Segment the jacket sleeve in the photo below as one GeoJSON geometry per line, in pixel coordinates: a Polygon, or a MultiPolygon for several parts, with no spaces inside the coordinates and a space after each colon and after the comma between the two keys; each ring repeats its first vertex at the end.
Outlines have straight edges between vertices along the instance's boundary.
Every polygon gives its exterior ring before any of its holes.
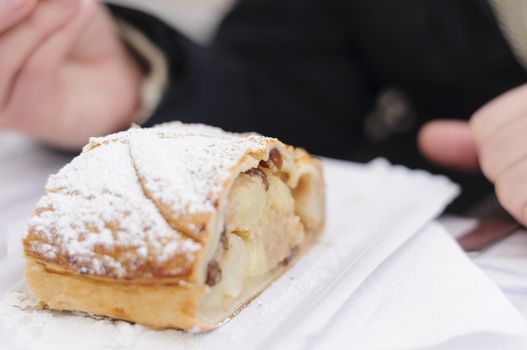
{"type": "Polygon", "coordinates": [[[323,155],[342,156],[361,132],[361,119],[372,106],[375,85],[353,50],[348,33],[345,12],[340,10],[340,0],[241,0],[220,26],[215,38],[205,46],[196,44],[165,23],[147,14],[126,8],[111,6],[114,15],[139,29],[165,53],[169,63],[169,85],[161,103],[146,125],[175,120],[212,124],[233,131],[254,131],[273,136],[323,155]]]}

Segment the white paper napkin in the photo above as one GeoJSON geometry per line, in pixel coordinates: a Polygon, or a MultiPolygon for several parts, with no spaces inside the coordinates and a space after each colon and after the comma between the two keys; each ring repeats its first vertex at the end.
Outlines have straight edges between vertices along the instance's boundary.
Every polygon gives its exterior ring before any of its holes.
{"type": "MultiPolygon", "coordinates": [[[[344,305],[334,314],[319,333],[300,337],[305,343],[297,347],[304,349],[338,349],[346,347],[361,349],[411,349],[434,345],[456,337],[473,335],[476,342],[479,335],[489,333],[519,335],[527,333],[527,323],[505,297],[496,285],[492,282],[473,264],[441,226],[433,224],[426,228],[386,260],[368,278],[348,299],[344,305]]],[[[303,329],[304,325],[299,325],[297,329],[303,329]]],[[[323,302],[319,307],[324,308],[323,302]]],[[[312,321],[308,318],[305,323],[312,321]]]]}
{"type": "MultiPolygon", "coordinates": [[[[474,263],[500,288],[524,318],[527,318],[527,268],[527,230],[523,228],[517,230],[511,235],[496,244],[489,247],[483,251],[470,253],[469,256],[474,263]]],[[[456,238],[477,226],[479,220],[455,216],[443,215],[438,221],[445,227],[449,234],[456,238]]]]}
{"type": "MultiPolygon", "coordinates": [[[[0,306],[0,339],[23,349],[57,349],[74,347],[78,350],[95,348],[180,349],[265,348],[269,345],[281,346],[287,344],[294,348],[301,348],[310,344],[323,344],[334,341],[324,334],[347,335],[331,345],[348,348],[354,344],[377,345],[370,339],[386,332],[392,342],[389,349],[418,345],[427,345],[481,328],[503,332],[501,327],[493,328],[496,321],[493,307],[490,311],[483,309],[479,314],[481,323],[443,327],[440,331],[413,323],[431,318],[468,317],[481,304],[470,304],[474,291],[465,289],[459,274],[455,279],[450,275],[455,265],[432,264],[436,278],[423,278],[426,264],[446,257],[463,255],[457,249],[451,254],[453,243],[439,238],[432,242],[439,255],[428,261],[432,255],[419,253],[421,248],[409,248],[409,253],[402,250],[396,254],[401,261],[386,259],[442,211],[445,206],[458,192],[458,188],[445,178],[431,176],[426,173],[393,166],[381,160],[365,165],[327,160],[325,166],[328,185],[328,223],[325,237],[316,248],[230,322],[217,330],[203,335],[192,335],[174,331],[153,331],[140,326],[48,311],[21,310],[9,304],[21,304],[13,293],[0,306]],[[458,300],[451,291],[472,296],[466,300],[466,308],[456,309],[456,314],[440,305],[439,300],[445,304],[458,300]],[[405,322],[401,321],[402,304],[406,292],[417,303],[405,322]],[[411,341],[406,336],[396,337],[399,331],[407,335],[426,327],[427,332],[411,341]],[[432,297],[437,307],[433,310],[422,306],[430,300],[421,294],[432,297]],[[347,318],[356,314],[361,316],[355,320],[347,318]],[[356,290],[369,275],[368,282],[356,290]],[[413,271],[408,266],[423,267],[413,271]],[[383,267],[370,274],[384,262],[383,267]],[[393,303],[385,303],[393,296],[393,303]]],[[[479,284],[484,290],[482,298],[504,306],[503,316],[499,321],[515,322],[515,329],[522,329],[514,311],[495,287],[487,281],[479,284]]],[[[466,259],[455,260],[461,264],[460,270],[478,280],[482,274],[472,276],[474,269],[466,259]]]]}

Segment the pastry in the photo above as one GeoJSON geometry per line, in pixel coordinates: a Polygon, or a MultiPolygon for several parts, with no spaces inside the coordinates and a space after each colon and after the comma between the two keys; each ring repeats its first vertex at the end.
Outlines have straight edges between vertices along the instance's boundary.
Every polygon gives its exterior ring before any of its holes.
{"type": "Polygon", "coordinates": [[[201,331],[212,329],[234,315],[285,271],[314,244],[322,233],[325,217],[324,183],[321,163],[303,150],[286,145],[275,139],[253,134],[236,134],[203,125],[173,122],[150,128],[137,128],[99,138],[92,138],[81,154],[48,180],[43,198],[38,203],[23,242],[26,259],[26,278],[28,289],[43,308],[78,311],[132,322],[159,329],[172,328],[201,331]]]}

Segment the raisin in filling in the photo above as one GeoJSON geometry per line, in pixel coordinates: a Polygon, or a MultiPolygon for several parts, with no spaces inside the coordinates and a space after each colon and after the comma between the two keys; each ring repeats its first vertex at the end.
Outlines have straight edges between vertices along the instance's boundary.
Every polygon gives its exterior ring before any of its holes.
{"type": "Polygon", "coordinates": [[[269,180],[267,176],[261,169],[257,168],[252,168],[244,173],[250,176],[257,176],[261,178],[264,185],[264,187],[266,191],[269,190],[270,185],[269,180]]]}
{"type": "Polygon", "coordinates": [[[221,280],[222,276],[222,272],[220,267],[217,261],[215,260],[211,260],[208,265],[207,269],[206,284],[211,287],[212,287],[218,284],[221,280]]]}

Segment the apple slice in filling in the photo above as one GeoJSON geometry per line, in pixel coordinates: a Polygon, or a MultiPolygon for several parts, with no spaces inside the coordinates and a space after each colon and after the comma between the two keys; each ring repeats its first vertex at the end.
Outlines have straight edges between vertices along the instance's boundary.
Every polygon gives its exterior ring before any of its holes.
{"type": "Polygon", "coordinates": [[[241,294],[248,279],[255,280],[273,270],[282,262],[288,259],[294,250],[304,239],[304,227],[295,212],[295,202],[290,189],[282,180],[269,169],[260,167],[248,171],[240,175],[236,180],[230,192],[225,215],[225,230],[217,257],[220,265],[222,277],[221,283],[224,295],[235,298],[241,294]]]}

